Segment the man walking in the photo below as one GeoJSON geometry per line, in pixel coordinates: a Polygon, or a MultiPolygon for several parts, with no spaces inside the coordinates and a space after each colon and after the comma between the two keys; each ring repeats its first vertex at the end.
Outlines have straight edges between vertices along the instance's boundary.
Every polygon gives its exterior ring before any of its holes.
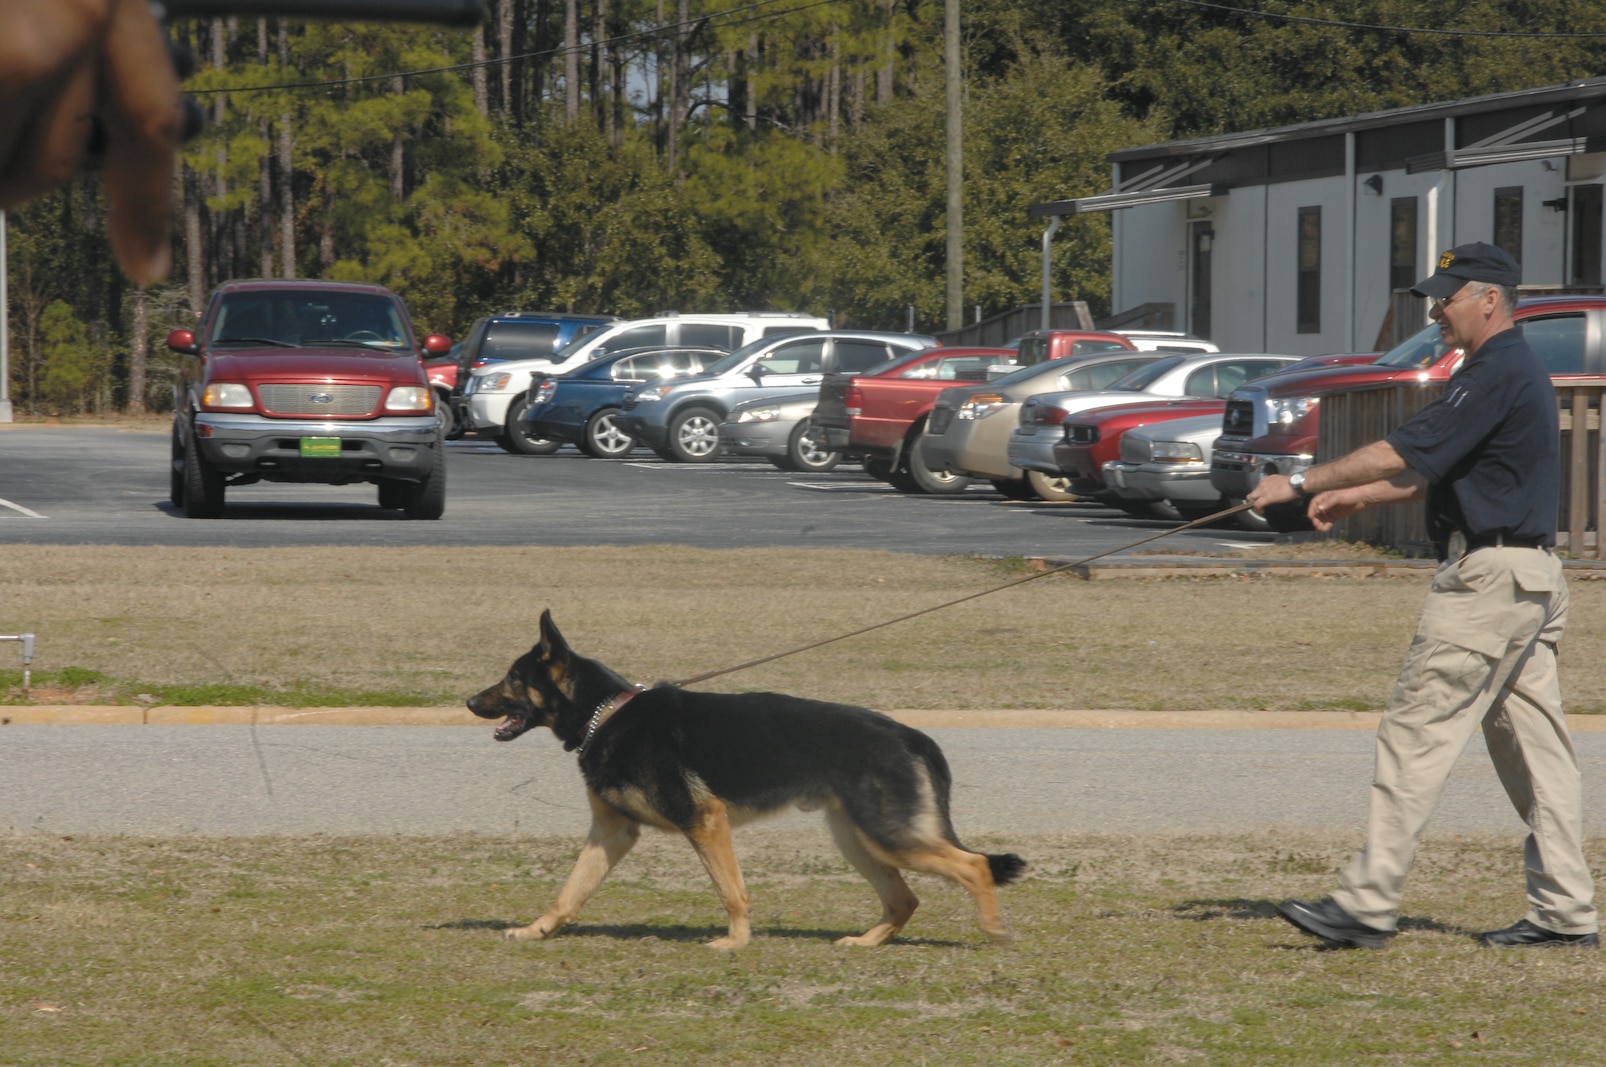
{"type": "Polygon", "coordinates": [[[1444,344],[1463,349],[1466,358],[1441,397],[1383,440],[1291,477],[1267,476],[1247,498],[1256,508],[1303,499],[1318,530],[1370,506],[1425,498],[1430,530],[1441,560],[1404,665],[1379,724],[1366,846],[1341,873],[1335,894],[1319,902],[1286,901],[1277,909],[1292,925],[1334,947],[1381,948],[1395,933],[1403,885],[1422,833],[1456,760],[1480,722],[1497,774],[1529,830],[1524,849],[1529,912],[1512,926],[1477,935],[1488,946],[1598,946],[1591,873],[1582,853],[1581,782],[1561,703],[1555,659],[1569,600],[1562,569],[1554,553],[1560,486],[1557,402],[1551,380],[1512,319],[1521,267],[1503,250],[1480,241],[1443,252],[1435,272],[1411,291],[1428,298],[1444,344]]]}

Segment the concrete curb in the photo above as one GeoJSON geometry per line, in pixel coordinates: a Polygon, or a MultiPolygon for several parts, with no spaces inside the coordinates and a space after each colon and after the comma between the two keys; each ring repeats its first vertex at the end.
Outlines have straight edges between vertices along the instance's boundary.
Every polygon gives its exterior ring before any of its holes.
{"type": "MultiPolygon", "coordinates": [[[[1066,567],[1066,573],[1085,579],[1263,576],[1332,578],[1403,577],[1430,576],[1439,566],[1434,560],[1411,559],[1265,560],[1212,557],[1156,556],[1105,559],[1088,564],[1071,564],[1075,561],[1050,558],[1033,558],[1030,562],[1044,570],[1066,567]]],[[[1586,560],[1566,560],[1563,564],[1567,577],[1574,580],[1592,580],[1606,578],[1606,561],[1586,560]]]]}
{"type": "MultiPolygon", "coordinates": [[[[229,725],[448,726],[490,729],[490,721],[476,718],[461,707],[400,707],[289,708],[265,706],[138,707],[82,705],[0,706],[0,725],[229,725]]],[[[1237,729],[1376,730],[1379,712],[1312,711],[1308,712],[1235,710],[1155,711],[1075,709],[912,709],[888,711],[888,715],[916,728],[1237,729]]],[[[1606,732],[1606,715],[1571,715],[1568,726],[1575,732],[1606,732]]]]}

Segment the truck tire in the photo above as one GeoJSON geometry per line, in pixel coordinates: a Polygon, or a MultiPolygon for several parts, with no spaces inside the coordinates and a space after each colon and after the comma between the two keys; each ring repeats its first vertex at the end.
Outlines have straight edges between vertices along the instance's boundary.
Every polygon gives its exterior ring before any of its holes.
{"type": "MultiPolygon", "coordinates": [[[[1236,514],[1233,519],[1241,529],[1254,532],[1267,532],[1271,529],[1265,516],[1252,510],[1246,510],[1236,514]]],[[[1243,498],[1223,498],[1222,507],[1231,507],[1244,503],[1243,498]]]]}
{"type": "Polygon", "coordinates": [[[211,467],[200,454],[192,431],[186,438],[184,450],[183,493],[183,512],[187,518],[216,518],[220,516],[224,508],[225,486],[223,475],[211,467]]]}
{"type": "Polygon", "coordinates": [[[721,449],[719,430],[722,418],[716,411],[702,407],[689,407],[673,415],[668,424],[667,451],[674,460],[680,462],[711,462],[719,457],[721,449]]]}
{"type": "Polygon", "coordinates": [[[433,459],[430,470],[420,482],[404,484],[402,510],[408,519],[437,520],[443,516],[446,502],[446,466],[443,442],[438,438],[432,451],[433,459]]]}
{"type": "Polygon", "coordinates": [[[531,435],[525,430],[522,419],[529,406],[529,395],[525,394],[513,400],[509,407],[503,431],[496,439],[497,444],[505,450],[515,454],[530,455],[549,455],[561,449],[562,442],[531,435]]]}
{"type": "Polygon", "coordinates": [[[410,484],[394,479],[381,479],[378,483],[377,490],[378,504],[382,509],[399,510],[404,509],[410,488],[410,484]]]}
{"type": "Polygon", "coordinates": [[[1063,476],[1058,477],[1039,471],[1027,471],[1025,480],[1038,498],[1051,502],[1072,502],[1081,498],[1069,490],[1070,478],[1063,476]]]}
{"type": "Polygon", "coordinates": [[[809,433],[809,423],[806,418],[798,424],[789,437],[787,453],[784,464],[778,464],[789,470],[802,473],[822,473],[834,469],[841,461],[841,453],[829,450],[809,433]]]}
{"type": "Polygon", "coordinates": [[[581,450],[593,458],[618,458],[626,455],[635,448],[636,441],[613,422],[620,409],[611,407],[601,409],[590,416],[585,426],[581,450]]]}
{"type": "Polygon", "coordinates": [[[440,390],[435,390],[436,415],[444,438],[451,439],[455,436],[461,436],[461,428],[457,426],[457,420],[449,399],[449,394],[440,390]]]}
{"type": "Polygon", "coordinates": [[[925,433],[922,426],[910,440],[904,452],[903,462],[894,474],[902,476],[891,484],[905,492],[933,495],[950,495],[962,492],[972,483],[971,477],[932,470],[926,466],[923,458],[925,433]]]}

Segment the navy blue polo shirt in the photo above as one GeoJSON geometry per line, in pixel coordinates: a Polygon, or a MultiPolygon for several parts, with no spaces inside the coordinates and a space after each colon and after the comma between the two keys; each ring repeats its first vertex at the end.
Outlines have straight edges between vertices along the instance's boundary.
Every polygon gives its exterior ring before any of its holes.
{"type": "Polygon", "coordinates": [[[1555,545],[1560,489],[1558,406],[1549,373],[1517,327],[1491,337],[1451,378],[1443,395],[1385,438],[1409,466],[1429,480],[1427,503],[1430,536],[1442,543],[1454,529],[1473,539],[1499,534],[1555,545]]]}

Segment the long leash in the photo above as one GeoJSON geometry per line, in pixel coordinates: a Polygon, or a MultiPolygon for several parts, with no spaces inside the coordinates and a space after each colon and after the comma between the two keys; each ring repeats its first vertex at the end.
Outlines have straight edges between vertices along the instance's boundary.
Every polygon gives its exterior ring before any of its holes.
{"type": "Polygon", "coordinates": [[[1087,564],[1110,555],[1131,550],[1141,546],[1221,519],[1249,509],[1251,505],[1245,502],[1134,542],[955,599],[856,630],[736,665],[700,674],[671,683],[679,688],[751,668],[855,637],[958,605],[1087,564]]]}

